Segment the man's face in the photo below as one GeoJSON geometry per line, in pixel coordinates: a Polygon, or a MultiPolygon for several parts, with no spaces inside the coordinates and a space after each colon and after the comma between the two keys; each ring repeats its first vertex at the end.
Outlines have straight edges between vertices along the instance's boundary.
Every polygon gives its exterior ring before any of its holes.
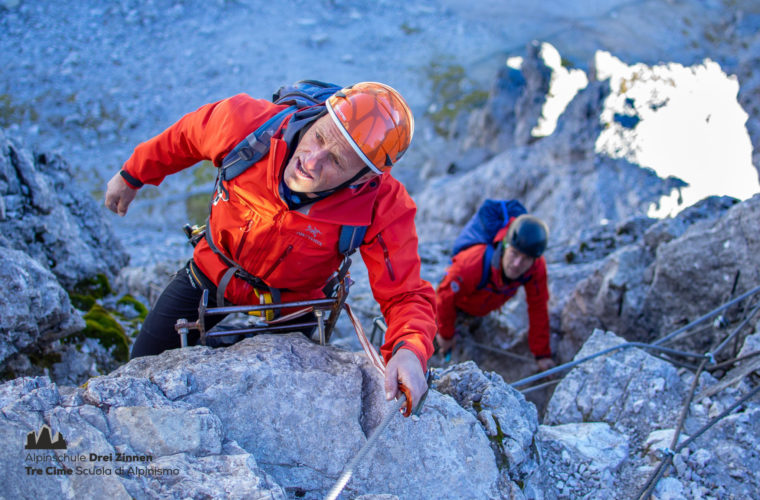
{"type": "Polygon", "coordinates": [[[507,245],[504,250],[501,262],[504,275],[510,279],[517,279],[531,267],[535,260],[535,259],[519,251],[510,245],[507,245]]]}
{"type": "MultiPolygon", "coordinates": [[[[291,158],[287,164],[283,174],[286,185],[293,191],[304,193],[312,193],[332,189],[351,179],[364,167],[364,163],[343,136],[337,126],[329,116],[325,115],[317,120],[302,136],[291,158]]],[[[356,181],[357,184],[363,182],[377,174],[370,172],[356,181]]]]}

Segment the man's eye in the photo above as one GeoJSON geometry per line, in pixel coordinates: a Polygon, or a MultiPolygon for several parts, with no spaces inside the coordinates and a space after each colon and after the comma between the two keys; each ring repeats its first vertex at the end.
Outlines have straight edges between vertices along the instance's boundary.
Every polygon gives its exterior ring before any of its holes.
{"type": "Polygon", "coordinates": [[[330,159],[335,167],[340,170],[343,170],[341,163],[340,163],[335,155],[330,155],[330,159]]]}

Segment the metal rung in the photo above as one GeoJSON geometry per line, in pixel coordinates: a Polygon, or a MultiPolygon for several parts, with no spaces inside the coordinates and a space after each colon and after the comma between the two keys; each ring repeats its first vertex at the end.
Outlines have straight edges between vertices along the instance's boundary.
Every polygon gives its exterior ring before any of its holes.
{"type": "Polygon", "coordinates": [[[230,306],[210,308],[205,309],[205,315],[223,315],[235,313],[244,313],[258,311],[263,311],[276,309],[302,307],[305,306],[331,306],[335,304],[336,299],[326,298],[328,299],[318,299],[301,301],[271,304],[264,304],[245,306],[230,306]]]}
{"type": "Polygon", "coordinates": [[[210,331],[206,333],[206,338],[215,337],[221,337],[231,335],[236,335],[259,332],[268,331],[280,330],[297,329],[312,326],[317,326],[317,322],[309,322],[305,323],[301,323],[285,325],[278,325],[254,327],[246,329],[210,331]]]}
{"type": "MultiPolygon", "coordinates": [[[[200,332],[200,343],[205,346],[207,338],[229,336],[271,331],[290,330],[316,326],[319,330],[319,341],[323,346],[327,343],[342,305],[346,297],[346,290],[345,283],[341,282],[336,297],[329,298],[267,304],[262,304],[242,306],[208,307],[208,290],[203,291],[198,310],[198,321],[190,322],[184,319],[178,319],[175,325],[175,329],[185,340],[190,330],[194,330],[200,332]],[[211,332],[206,331],[205,317],[212,315],[222,315],[284,309],[293,309],[302,307],[311,307],[316,317],[316,321],[287,324],[269,324],[233,330],[223,330],[211,332]],[[330,312],[325,325],[324,311],[330,312]]],[[[186,346],[186,339],[182,345],[186,346]]]]}

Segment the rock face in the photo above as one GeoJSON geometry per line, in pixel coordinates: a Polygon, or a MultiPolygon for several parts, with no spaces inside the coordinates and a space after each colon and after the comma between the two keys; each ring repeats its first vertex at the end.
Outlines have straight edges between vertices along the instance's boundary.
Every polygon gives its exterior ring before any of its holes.
{"type": "Polygon", "coordinates": [[[1,244],[5,247],[20,250],[28,254],[53,273],[64,287],[70,288],[83,279],[100,274],[115,276],[127,261],[126,254],[103,218],[103,208],[98,206],[94,199],[73,182],[71,169],[62,158],[43,154],[34,155],[10,142],[0,129],[0,193],[2,200],[0,215],[1,244]]]}
{"type": "Polygon", "coordinates": [[[0,286],[3,290],[0,300],[0,364],[9,357],[41,342],[50,342],[84,328],[84,322],[71,305],[68,296],[52,273],[26,254],[17,250],[3,248],[0,260],[0,286]]]}
{"type": "Polygon", "coordinates": [[[537,475],[540,489],[547,498],[576,498],[591,494],[590,498],[603,498],[612,493],[609,488],[622,463],[627,459],[629,454],[628,437],[612,429],[608,424],[600,422],[572,423],[552,426],[542,425],[537,437],[542,451],[542,475],[537,475]]]}
{"type": "MultiPolygon", "coordinates": [[[[673,219],[665,219],[649,227],[635,243],[621,248],[605,258],[596,270],[578,284],[562,310],[560,327],[571,345],[568,350],[574,352],[585,334],[594,328],[608,328],[631,340],[652,341],[760,284],[756,257],[760,249],[760,239],[752,226],[760,215],[760,196],[756,196],[740,204],[729,198],[710,198],[684,211],[673,219]]],[[[679,344],[690,349],[707,349],[715,337],[708,331],[695,338],[689,337],[679,344]]]]}
{"type": "MultiPolygon", "coordinates": [[[[160,475],[112,474],[100,482],[80,475],[45,477],[36,483],[42,496],[69,490],[75,495],[146,498],[171,497],[284,497],[322,498],[388,410],[383,397],[382,380],[364,356],[331,347],[319,347],[298,334],[276,336],[262,335],[223,349],[195,347],[131,361],[108,376],[92,378],[86,387],[64,391],[45,379],[17,379],[0,387],[4,440],[13,444],[0,452],[4,470],[13,471],[6,482],[8,494],[27,492],[21,437],[45,424],[65,437],[69,454],[151,455],[152,462],[138,465],[174,471],[160,475]]],[[[352,497],[364,494],[391,494],[401,498],[503,498],[535,465],[535,456],[529,445],[537,426],[535,410],[517,392],[471,365],[441,375],[440,384],[470,403],[468,412],[450,397],[431,389],[420,418],[393,418],[371,454],[357,469],[344,494],[352,497]],[[509,461],[501,470],[492,445],[509,461]],[[482,394],[480,412],[471,411],[478,394],[482,394]]],[[[126,464],[86,461],[83,466],[115,467],[126,464]]]]}
{"type": "Polygon", "coordinates": [[[758,105],[758,97],[760,93],[760,75],[756,72],[757,65],[760,61],[760,40],[757,36],[757,24],[760,17],[760,10],[755,2],[747,0],[738,2],[736,6],[723,15],[713,19],[705,33],[721,33],[719,37],[710,37],[711,47],[727,73],[736,75],[740,85],[739,93],[737,99],[749,116],[746,124],[748,133],[753,145],[752,161],[760,176],[760,109],[758,105]]]}
{"type": "MultiPolygon", "coordinates": [[[[322,498],[389,409],[383,398],[382,379],[362,354],[312,344],[300,334],[261,335],[226,348],[192,347],[130,361],[110,375],[92,378],[83,388],[62,388],[43,378],[19,378],[0,386],[0,435],[7,444],[0,453],[0,464],[7,473],[4,491],[12,497],[73,495],[77,497],[154,498],[218,497],[322,498]],[[27,434],[41,432],[44,425],[63,436],[68,457],[84,457],[48,468],[52,451],[23,450],[27,434]],[[31,486],[26,466],[43,470],[31,486]],[[55,475],[65,464],[73,473],[55,475]],[[133,462],[117,463],[117,457],[127,457],[133,462]]],[[[618,498],[642,487],[670,440],[693,375],[633,347],[579,365],[560,382],[548,407],[544,424],[539,427],[535,407],[496,374],[483,372],[471,362],[433,370],[432,388],[419,418],[393,418],[369,456],[357,468],[343,495],[353,498],[534,498],[575,497],[618,498]]],[[[757,490],[758,403],[750,403],[722,420],[674,457],[675,474],[657,487],[656,494],[678,491],[686,497],[722,498],[731,493],[745,498],[757,490]]],[[[718,387],[718,382],[706,372],[700,379],[679,443],[701,431],[706,423],[751,389],[745,380],[732,387],[718,387]]],[[[578,354],[578,359],[625,342],[611,332],[596,331],[578,354]]],[[[747,338],[744,355],[756,351],[760,333],[747,338]]]]}
{"type": "MultiPolygon", "coordinates": [[[[550,298],[549,306],[551,330],[556,333],[553,348],[560,362],[570,361],[595,328],[610,329],[631,340],[651,341],[702,315],[760,283],[754,256],[760,251],[756,235],[747,224],[757,219],[760,195],[743,202],[727,197],[710,197],[684,210],[675,217],[660,220],[637,216],[622,222],[587,227],[579,233],[580,243],[559,245],[547,251],[550,298]]],[[[531,358],[525,342],[529,324],[524,296],[521,292],[471,330],[472,340],[531,358]]],[[[466,348],[462,341],[462,352],[454,350],[454,362],[473,359],[484,369],[496,371],[509,382],[530,375],[535,366],[531,361],[518,362],[479,348],[466,348]]],[[[349,301],[367,326],[381,313],[367,284],[366,270],[358,260],[351,269],[356,283],[351,290],[349,301]]],[[[443,241],[421,243],[422,275],[436,286],[450,263],[450,243],[443,241]]],[[[685,336],[676,345],[686,350],[705,351],[715,336],[703,331],[700,335],[685,336]]],[[[345,339],[357,350],[350,326],[341,322],[335,339],[345,339]]],[[[743,310],[735,307],[726,312],[726,319],[732,319],[743,310]]]]}
{"type": "MultiPolygon", "coordinates": [[[[677,420],[683,395],[688,387],[687,382],[682,380],[674,366],[651,356],[641,350],[628,348],[614,354],[587,362],[576,368],[561,381],[548,406],[544,424],[558,424],[588,422],[607,422],[620,432],[643,439],[653,428],[667,427],[677,420]]],[[[576,356],[580,359],[606,348],[624,344],[625,340],[609,332],[596,330],[576,356]]]]}
{"type": "Polygon", "coordinates": [[[533,445],[533,441],[536,430],[537,414],[534,406],[526,401],[522,395],[503,381],[501,377],[493,373],[484,373],[471,361],[435,371],[436,382],[434,386],[437,390],[454,398],[458,404],[475,415],[484,427],[502,474],[502,481],[511,485],[511,492],[518,488],[514,481],[522,482],[534,472],[538,465],[533,445]]]}
{"type": "MultiPolygon", "coordinates": [[[[71,182],[72,175],[68,164],[59,157],[32,154],[6,138],[0,129],[0,270],[0,371],[12,374],[28,372],[31,364],[28,355],[47,358],[43,363],[48,365],[66,356],[69,347],[58,345],[52,350],[48,349],[55,341],[85,328],[85,322],[72,306],[67,293],[82,281],[102,276],[113,278],[127,261],[126,254],[103,218],[102,211],[91,196],[71,182]]],[[[73,353],[80,372],[90,363],[73,353]]]]}
{"type": "MultiPolygon", "coordinates": [[[[693,380],[693,373],[681,370],[636,348],[626,348],[578,365],[559,383],[549,404],[539,436],[549,457],[533,480],[546,493],[549,487],[559,494],[575,497],[608,498],[627,496],[643,487],[658,462],[663,458],[662,449],[670,448],[676,424],[693,380]]],[[[669,481],[663,481],[655,493],[661,496],[667,491],[680,491],[684,498],[721,498],[731,494],[737,498],[752,497],[760,482],[757,472],[760,462],[755,451],[758,445],[757,417],[760,407],[755,399],[720,421],[674,456],[675,472],[669,481]]],[[[718,381],[704,372],[699,381],[678,443],[701,431],[708,423],[750,390],[745,379],[732,388],[724,387],[709,397],[699,396],[708,388],[715,387],[718,381]]],[[[575,358],[581,359],[603,350],[624,344],[625,340],[611,333],[596,330],[575,358]]],[[[746,343],[754,345],[754,335],[746,343]]]]}

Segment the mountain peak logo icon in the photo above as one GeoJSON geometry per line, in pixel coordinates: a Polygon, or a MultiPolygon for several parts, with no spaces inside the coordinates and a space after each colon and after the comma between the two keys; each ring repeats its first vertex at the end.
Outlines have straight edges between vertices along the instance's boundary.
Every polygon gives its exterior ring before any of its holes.
{"type": "Polygon", "coordinates": [[[57,431],[53,440],[52,431],[47,425],[43,425],[39,432],[30,431],[26,437],[26,444],[25,449],[34,449],[38,450],[45,449],[67,449],[67,444],[63,436],[57,431]]]}

